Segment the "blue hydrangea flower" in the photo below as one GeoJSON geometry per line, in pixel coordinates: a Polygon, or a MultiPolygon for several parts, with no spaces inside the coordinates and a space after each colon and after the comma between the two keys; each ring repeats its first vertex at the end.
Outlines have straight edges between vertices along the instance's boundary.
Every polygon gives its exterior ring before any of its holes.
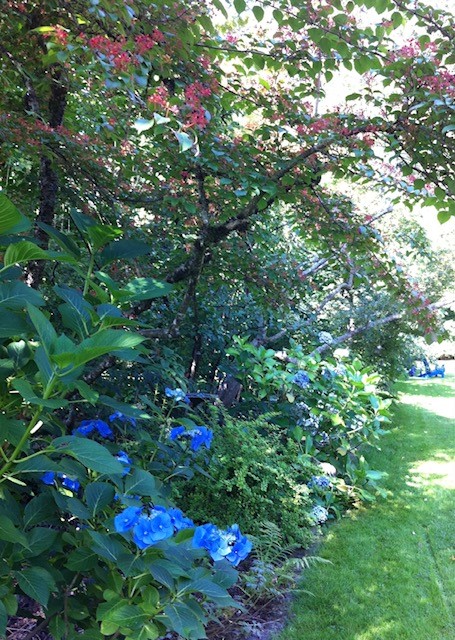
{"type": "Polygon", "coordinates": [[[122,422],[124,423],[129,422],[133,427],[137,427],[137,422],[135,418],[128,416],[125,415],[119,411],[116,411],[108,417],[108,421],[112,422],[117,419],[122,422]]]}
{"type": "Polygon", "coordinates": [[[315,505],[317,506],[314,506],[310,514],[311,518],[318,524],[322,524],[326,522],[328,518],[328,510],[324,507],[319,505],[315,505]]]}
{"type": "Polygon", "coordinates": [[[174,399],[176,402],[181,401],[182,401],[188,404],[189,403],[189,399],[187,397],[186,393],[180,388],[172,389],[169,387],[165,387],[165,393],[166,397],[174,399]]]}
{"type": "Polygon", "coordinates": [[[206,427],[202,426],[196,428],[188,431],[182,426],[171,428],[169,439],[173,441],[183,438],[190,438],[190,447],[192,451],[197,452],[203,445],[209,450],[213,437],[213,432],[206,427]]]}
{"type": "Polygon", "coordinates": [[[133,528],[137,523],[142,512],[142,508],[137,507],[133,506],[128,506],[123,512],[119,514],[114,518],[114,522],[115,530],[119,533],[124,533],[129,530],[133,528]]]}
{"type": "Polygon", "coordinates": [[[312,476],[307,486],[310,488],[312,488],[329,489],[331,486],[331,482],[329,478],[325,476],[312,476]]]}
{"type": "Polygon", "coordinates": [[[228,534],[235,536],[235,540],[231,548],[230,553],[225,557],[234,565],[232,566],[237,566],[240,562],[246,558],[252,549],[252,544],[246,536],[242,535],[238,526],[235,524],[228,528],[228,534]]]}
{"type": "Polygon", "coordinates": [[[154,508],[150,516],[140,516],[133,530],[133,540],[140,549],[144,549],[159,541],[169,538],[174,535],[174,527],[170,515],[162,508],[154,508]]]}
{"type": "Polygon", "coordinates": [[[53,484],[55,480],[55,472],[49,471],[43,474],[40,478],[40,479],[44,484],[49,485],[53,485],[53,484]]]}
{"type": "Polygon", "coordinates": [[[171,519],[171,521],[176,531],[179,531],[183,529],[190,528],[194,527],[194,522],[189,518],[185,517],[181,510],[176,508],[170,508],[167,512],[171,519]]]}
{"type": "Polygon", "coordinates": [[[61,480],[62,484],[62,486],[74,492],[78,491],[80,487],[80,484],[78,480],[69,478],[66,474],[60,473],[59,472],[58,476],[61,480]]]}
{"type": "Polygon", "coordinates": [[[295,384],[301,388],[304,389],[310,384],[310,379],[306,371],[302,370],[300,370],[294,375],[293,380],[294,384],[295,384]]]}
{"type": "Polygon", "coordinates": [[[224,531],[219,529],[214,525],[209,523],[196,528],[192,544],[196,548],[203,548],[207,550],[214,561],[218,561],[225,558],[235,566],[248,555],[252,547],[251,543],[244,535],[243,537],[237,524],[224,531]]]}
{"type": "Polygon", "coordinates": [[[94,430],[98,431],[99,435],[105,438],[109,438],[113,437],[113,432],[107,423],[99,419],[83,420],[78,427],[73,431],[73,434],[78,434],[83,436],[87,436],[93,432],[94,430]]]}
{"type": "Polygon", "coordinates": [[[129,473],[131,469],[132,461],[129,457],[126,452],[122,451],[119,451],[116,457],[116,459],[124,465],[124,470],[123,468],[122,476],[124,476],[129,473]]]}
{"type": "Polygon", "coordinates": [[[181,426],[177,426],[177,427],[172,428],[170,432],[169,438],[173,441],[177,439],[184,433],[186,432],[185,427],[181,426]]]}
{"type": "Polygon", "coordinates": [[[190,446],[191,450],[196,452],[201,446],[205,446],[208,450],[210,448],[213,437],[213,432],[209,429],[202,426],[198,427],[188,432],[191,438],[191,442],[190,446]]]}

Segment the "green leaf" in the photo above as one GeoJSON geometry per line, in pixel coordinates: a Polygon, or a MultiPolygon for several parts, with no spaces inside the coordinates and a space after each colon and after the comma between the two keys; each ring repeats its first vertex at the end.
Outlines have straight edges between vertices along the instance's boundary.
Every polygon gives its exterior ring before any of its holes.
{"type": "Polygon", "coordinates": [[[117,623],[124,627],[135,626],[142,625],[150,617],[135,605],[123,604],[122,605],[113,607],[103,617],[103,621],[107,621],[113,623],[117,623]]]}
{"type": "Polygon", "coordinates": [[[92,570],[96,565],[98,556],[93,550],[86,547],[83,547],[76,549],[69,554],[66,564],[66,567],[72,571],[78,572],[92,570]]]}
{"type": "Polygon", "coordinates": [[[101,482],[95,482],[86,486],[84,494],[84,498],[89,509],[90,509],[92,518],[94,516],[105,507],[113,502],[115,493],[114,487],[109,484],[101,482]]]}
{"type": "Polygon", "coordinates": [[[3,540],[7,542],[18,543],[25,547],[28,547],[28,542],[26,537],[13,523],[7,516],[0,515],[0,540],[3,540]]]}
{"type": "Polygon", "coordinates": [[[63,249],[76,258],[80,258],[80,253],[79,249],[76,244],[73,240],[70,235],[66,235],[62,233],[56,229],[42,222],[37,222],[37,226],[43,230],[63,249]]]}
{"type": "Polygon", "coordinates": [[[122,230],[116,227],[109,225],[102,225],[97,224],[88,227],[86,232],[88,236],[91,241],[92,249],[95,252],[110,242],[110,241],[123,234],[122,230]]]}
{"type": "Polygon", "coordinates": [[[116,562],[119,555],[124,552],[124,548],[122,544],[108,535],[93,531],[89,531],[89,535],[93,540],[95,544],[91,549],[98,555],[112,562],[116,562]]]}
{"type": "Polygon", "coordinates": [[[73,386],[78,390],[81,396],[91,404],[94,405],[98,402],[99,398],[99,393],[95,390],[92,387],[82,380],[75,381],[73,386]]]}
{"type": "Polygon", "coordinates": [[[252,10],[255,17],[258,22],[261,22],[264,17],[264,10],[261,6],[257,5],[255,6],[254,6],[252,10]]]}
{"type": "Polygon", "coordinates": [[[377,397],[373,395],[370,395],[369,398],[370,403],[373,409],[377,410],[378,408],[379,410],[379,401],[377,397]]]}
{"type": "Polygon", "coordinates": [[[20,212],[4,193],[0,191],[0,235],[4,235],[7,233],[19,233],[28,229],[31,225],[27,218],[20,213],[20,212]]]}
{"type": "Polygon", "coordinates": [[[48,356],[57,339],[57,334],[52,324],[42,312],[34,306],[30,304],[27,304],[27,310],[30,318],[39,336],[42,345],[48,356]]]}
{"type": "Polygon", "coordinates": [[[450,211],[439,211],[437,215],[438,221],[442,224],[443,224],[452,218],[452,213],[451,215],[450,211]]]}
{"type": "Polygon", "coordinates": [[[151,278],[143,278],[139,277],[132,280],[122,288],[129,292],[131,300],[146,300],[168,295],[172,291],[173,287],[171,283],[161,282],[151,278]]]}
{"type": "Polygon", "coordinates": [[[30,327],[25,320],[24,317],[11,312],[6,313],[0,313],[0,338],[4,338],[18,336],[22,335],[30,332],[30,327]]]}
{"type": "Polygon", "coordinates": [[[28,545],[30,550],[26,552],[26,557],[35,557],[52,548],[58,534],[58,531],[45,527],[36,527],[29,531],[27,535],[28,545]]]}
{"type": "Polygon", "coordinates": [[[35,473],[42,474],[49,471],[58,472],[62,471],[61,467],[55,462],[42,453],[38,456],[22,461],[17,462],[14,468],[15,472],[22,474],[27,473],[35,473]]]}
{"type": "Polygon", "coordinates": [[[156,484],[156,480],[153,475],[147,471],[140,469],[134,469],[131,475],[127,475],[125,483],[125,493],[132,495],[148,496],[153,499],[159,497],[156,484]]]}
{"type": "Polygon", "coordinates": [[[13,380],[12,383],[13,388],[17,390],[26,402],[43,407],[51,409],[57,409],[68,405],[68,401],[62,398],[45,399],[37,396],[29,382],[23,379],[19,378],[13,380]]]}
{"type": "Polygon", "coordinates": [[[14,572],[17,581],[19,586],[24,593],[43,606],[47,607],[50,594],[55,587],[54,579],[48,571],[41,567],[38,567],[33,567],[27,568],[14,572]]]}
{"type": "Polygon", "coordinates": [[[114,260],[123,260],[132,259],[141,256],[147,255],[152,252],[152,247],[150,245],[140,241],[125,239],[121,239],[111,243],[104,248],[100,255],[100,260],[103,265],[114,260]]]}
{"type": "Polygon", "coordinates": [[[53,440],[52,444],[57,451],[69,454],[88,468],[103,474],[121,474],[123,471],[123,465],[113,456],[109,452],[104,446],[94,441],[74,436],[63,436],[53,440]]]}
{"type": "Polygon", "coordinates": [[[16,281],[0,284],[0,312],[3,306],[3,308],[14,310],[24,309],[28,303],[37,306],[42,306],[44,301],[40,293],[25,284],[25,283],[16,281]]]}
{"type": "Polygon", "coordinates": [[[119,411],[126,416],[138,419],[151,419],[151,416],[144,411],[133,406],[116,400],[108,396],[101,395],[99,398],[99,402],[115,410],[115,411],[119,411]]]}
{"type": "Polygon", "coordinates": [[[234,6],[238,14],[239,14],[245,11],[246,9],[246,4],[245,0],[234,0],[234,6]]]}
{"type": "Polygon", "coordinates": [[[184,152],[192,148],[192,147],[194,143],[193,139],[186,133],[179,131],[172,130],[177,139],[179,143],[180,148],[180,152],[184,152]]]}
{"type": "Polygon", "coordinates": [[[3,263],[5,267],[34,260],[41,260],[48,259],[49,255],[48,252],[42,249],[33,242],[22,240],[22,241],[9,245],[4,255],[3,263]]]}
{"type": "Polygon", "coordinates": [[[27,503],[24,509],[23,524],[25,529],[37,524],[45,522],[48,520],[54,521],[56,516],[55,509],[55,504],[50,494],[42,494],[35,497],[27,503]]]}
{"type": "Polygon", "coordinates": [[[194,640],[205,638],[205,632],[202,623],[188,606],[182,603],[176,603],[165,606],[164,611],[165,615],[170,622],[170,627],[184,638],[194,640]]]}
{"type": "Polygon", "coordinates": [[[134,122],[133,127],[134,128],[139,132],[137,133],[141,133],[148,130],[154,126],[155,122],[154,120],[149,120],[141,118],[139,118],[134,122]]]}
{"type": "Polygon", "coordinates": [[[108,353],[114,353],[119,350],[133,348],[143,342],[145,338],[136,334],[125,331],[110,329],[106,329],[100,331],[91,337],[84,340],[76,347],[75,351],[59,353],[52,356],[52,359],[59,367],[64,368],[71,366],[75,368],[108,353]]]}

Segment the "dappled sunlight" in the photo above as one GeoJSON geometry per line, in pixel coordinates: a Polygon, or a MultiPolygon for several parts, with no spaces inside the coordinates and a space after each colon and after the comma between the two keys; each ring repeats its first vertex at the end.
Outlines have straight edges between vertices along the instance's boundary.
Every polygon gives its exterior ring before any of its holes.
{"type": "Polygon", "coordinates": [[[455,459],[445,454],[441,453],[438,457],[442,459],[434,459],[423,461],[418,461],[409,469],[410,473],[405,483],[409,486],[423,488],[427,490],[431,490],[432,485],[437,485],[446,489],[455,489],[455,459]]]}
{"type": "Polygon", "coordinates": [[[420,407],[432,412],[437,416],[449,419],[453,419],[455,412],[455,397],[436,397],[432,401],[429,396],[421,395],[408,395],[400,394],[400,404],[411,405],[415,407],[420,407]]]}
{"type": "Polygon", "coordinates": [[[354,635],[352,640],[377,640],[380,638],[386,637],[385,634],[388,633],[387,637],[390,637],[390,632],[393,631],[395,624],[393,621],[382,621],[378,624],[372,625],[366,630],[354,635]]]}

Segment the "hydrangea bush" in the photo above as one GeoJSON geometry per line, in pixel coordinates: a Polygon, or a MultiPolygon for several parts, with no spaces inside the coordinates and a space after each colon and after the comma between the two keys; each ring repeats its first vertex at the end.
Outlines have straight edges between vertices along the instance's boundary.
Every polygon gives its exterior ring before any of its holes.
{"type": "MultiPolygon", "coordinates": [[[[124,305],[165,293],[167,288],[152,280],[131,285],[120,301],[108,290],[110,285],[93,285],[93,295],[65,286],[55,286],[55,292],[64,302],[56,309],[47,308],[43,295],[16,279],[21,272],[12,266],[6,287],[17,292],[2,301],[15,321],[2,329],[4,346],[16,354],[14,368],[0,387],[2,440],[0,470],[0,549],[4,560],[0,574],[0,636],[5,634],[8,617],[18,613],[19,596],[27,596],[36,608],[38,604],[54,640],[84,637],[95,639],[123,637],[132,640],[154,640],[170,631],[190,640],[206,637],[204,627],[215,608],[238,606],[226,590],[236,582],[236,566],[250,554],[251,543],[233,520],[220,529],[203,518],[199,527],[170,501],[170,483],[176,477],[188,477],[211,446],[213,435],[209,428],[196,424],[183,389],[160,389],[158,402],[136,407],[108,394],[108,385],[86,383],[87,366],[106,356],[133,363],[147,356],[143,336],[129,329],[137,324],[123,314],[124,305]]],[[[80,227],[92,256],[118,235],[107,225],[98,225],[95,232],[89,218],[80,227]]],[[[68,242],[62,242],[63,251],[56,258],[67,260],[84,287],[84,277],[68,242]]]]}

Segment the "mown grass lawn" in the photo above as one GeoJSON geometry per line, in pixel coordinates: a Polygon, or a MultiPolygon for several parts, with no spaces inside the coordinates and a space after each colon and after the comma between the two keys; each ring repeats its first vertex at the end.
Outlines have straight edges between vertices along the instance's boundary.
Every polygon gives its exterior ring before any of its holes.
{"type": "Polygon", "coordinates": [[[331,528],[317,554],[332,561],[331,565],[316,565],[306,572],[302,587],[314,594],[296,596],[291,624],[279,635],[279,640],[455,640],[455,550],[453,546],[455,535],[455,376],[451,375],[443,380],[412,380],[400,384],[400,401],[395,410],[394,427],[383,441],[381,452],[370,453],[368,457],[372,467],[386,471],[390,474],[384,484],[390,493],[389,498],[352,514],[331,528]]]}

